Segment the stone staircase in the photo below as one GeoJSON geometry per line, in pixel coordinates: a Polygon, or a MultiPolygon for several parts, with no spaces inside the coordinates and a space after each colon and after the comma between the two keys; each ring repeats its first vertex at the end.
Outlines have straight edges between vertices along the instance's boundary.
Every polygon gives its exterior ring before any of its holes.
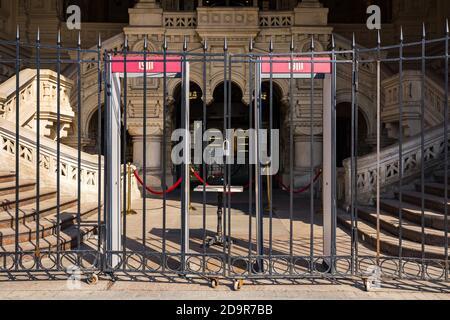
{"type": "MultiPolygon", "coordinates": [[[[383,196],[380,200],[380,247],[381,253],[390,256],[399,256],[400,252],[399,242],[400,230],[402,235],[402,257],[422,258],[422,240],[424,244],[424,257],[428,259],[445,259],[445,206],[450,206],[450,197],[445,204],[444,172],[438,171],[424,183],[424,216],[421,207],[422,199],[421,194],[422,186],[420,181],[407,185],[402,192],[402,202],[398,201],[400,196],[398,191],[394,192],[394,197],[383,196]],[[400,229],[399,215],[401,209],[402,223],[400,229]]],[[[358,234],[359,240],[373,248],[376,248],[377,236],[376,228],[377,216],[375,206],[359,206],[358,211],[358,234]]],[[[337,218],[339,223],[347,230],[351,230],[351,217],[349,213],[340,210],[337,218]]]]}
{"type": "Polygon", "coordinates": [[[82,242],[96,231],[98,206],[96,202],[81,203],[80,216],[81,227],[78,231],[77,220],[77,199],[72,195],[61,194],[60,201],[60,219],[58,225],[57,214],[57,188],[40,187],[39,214],[36,211],[37,192],[35,180],[27,179],[19,180],[19,213],[18,218],[16,222],[16,175],[12,172],[0,172],[0,252],[15,253],[16,226],[18,222],[18,228],[19,250],[25,252],[67,250],[75,248],[78,242],[78,236],[82,242]],[[39,246],[37,247],[36,234],[39,233],[39,246]],[[59,230],[59,248],[57,248],[58,240],[58,228],[59,230]],[[39,216],[39,228],[36,222],[39,216]]]}

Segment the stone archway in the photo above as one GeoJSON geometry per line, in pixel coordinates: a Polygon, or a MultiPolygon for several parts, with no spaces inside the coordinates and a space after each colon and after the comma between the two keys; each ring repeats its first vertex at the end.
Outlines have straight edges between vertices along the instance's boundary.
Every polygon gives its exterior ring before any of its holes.
{"type": "MultiPolygon", "coordinates": [[[[336,150],[336,162],[337,167],[343,167],[343,161],[351,156],[351,136],[352,118],[351,113],[352,107],[351,103],[344,102],[338,104],[336,107],[336,141],[337,145],[336,150]]],[[[371,149],[367,148],[367,144],[365,142],[368,137],[368,122],[364,113],[359,108],[358,113],[358,146],[357,155],[360,156],[370,153],[371,149]]]]}

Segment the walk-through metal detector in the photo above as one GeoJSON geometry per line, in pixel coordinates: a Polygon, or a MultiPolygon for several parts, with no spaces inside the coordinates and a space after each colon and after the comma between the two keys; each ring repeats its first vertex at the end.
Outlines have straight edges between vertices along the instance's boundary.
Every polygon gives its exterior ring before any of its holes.
{"type": "MultiPolygon", "coordinates": [[[[189,62],[185,58],[178,56],[115,56],[108,54],[106,62],[106,92],[107,96],[106,103],[106,145],[105,174],[106,246],[108,265],[113,268],[119,264],[119,258],[116,252],[122,251],[122,232],[121,228],[122,214],[122,190],[121,177],[126,171],[121,169],[121,125],[122,121],[121,106],[121,78],[136,78],[140,77],[163,78],[165,73],[166,78],[182,78],[184,113],[182,113],[183,129],[189,130],[189,62]]],[[[186,253],[189,253],[189,212],[190,182],[189,175],[190,153],[185,151],[183,165],[182,222],[183,246],[186,253]]],[[[189,139],[184,139],[184,150],[189,150],[189,139]]]]}
{"type": "MultiPolygon", "coordinates": [[[[256,63],[256,98],[261,96],[262,80],[273,79],[305,79],[318,78],[323,79],[323,174],[323,193],[322,197],[323,205],[323,257],[331,257],[333,250],[333,233],[335,212],[333,213],[336,207],[335,186],[336,179],[334,167],[336,163],[335,158],[335,152],[333,139],[335,139],[335,135],[333,123],[333,112],[335,97],[333,97],[332,82],[332,72],[331,61],[329,57],[308,57],[266,56],[260,58],[259,63],[256,63]]],[[[257,181],[255,189],[256,204],[257,236],[257,251],[260,256],[264,256],[264,250],[262,197],[260,188],[257,187],[261,185],[261,175],[264,171],[261,167],[259,154],[258,139],[260,127],[261,103],[261,98],[255,99],[255,120],[256,140],[255,157],[257,165],[255,167],[255,174],[257,181]]],[[[331,261],[326,261],[327,264],[331,265],[331,261]]]]}

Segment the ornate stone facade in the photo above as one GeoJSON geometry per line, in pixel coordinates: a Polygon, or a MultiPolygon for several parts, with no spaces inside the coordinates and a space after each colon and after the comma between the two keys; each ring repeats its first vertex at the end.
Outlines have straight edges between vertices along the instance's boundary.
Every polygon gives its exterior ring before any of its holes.
{"type": "MultiPolygon", "coordinates": [[[[84,22],[81,32],[83,47],[96,46],[98,33],[102,35],[104,49],[122,49],[125,34],[131,50],[138,51],[143,49],[144,35],[148,35],[150,51],[160,51],[165,36],[170,50],[181,51],[184,38],[188,40],[189,50],[201,53],[201,43],[207,39],[209,53],[222,52],[224,38],[227,38],[230,53],[245,53],[249,51],[248,44],[250,39],[254,40],[256,52],[267,52],[270,39],[275,42],[275,52],[288,52],[292,36],[297,51],[309,51],[312,37],[314,37],[316,51],[326,50],[330,44],[331,32],[335,33],[337,49],[349,49],[351,32],[355,32],[358,44],[370,44],[371,38],[364,24],[329,24],[329,11],[318,0],[288,1],[277,1],[277,8],[282,10],[271,10],[268,1],[254,1],[246,7],[209,7],[200,0],[196,9],[190,7],[193,1],[185,2],[186,11],[173,11],[181,7],[179,1],[140,0],[129,12],[129,24],[84,22]]],[[[0,31],[0,38],[12,40],[15,36],[15,24],[20,25],[22,40],[33,42],[39,25],[42,43],[55,43],[57,31],[61,27],[63,44],[67,47],[76,47],[77,32],[68,30],[62,21],[63,1],[0,0],[0,31]]],[[[293,98],[295,162],[294,167],[297,186],[309,181],[310,159],[310,123],[313,125],[314,143],[313,148],[315,165],[320,165],[322,158],[322,115],[323,109],[322,80],[314,80],[313,113],[310,112],[311,92],[310,80],[295,80],[293,98]]],[[[166,144],[170,150],[170,142],[162,139],[164,104],[161,80],[149,79],[147,102],[147,165],[150,184],[159,185],[162,172],[162,145],[166,144]]],[[[448,11],[450,6],[446,1],[440,0],[435,2],[417,1],[412,7],[401,0],[392,0],[392,20],[383,26],[383,41],[395,43],[400,25],[407,25],[406,37],[421,34],[413,29],[420,26],[417,21],[423,12],[435,18],[426,23],[431,34],[439,34],[444,23],[438,13],[448,11]]],[[[82,145],[86,151],[95,150],[95,128],[98,106],[97,88],[93,84],[97,83],[97,72],[89,63],[83,66],[81,122],[82,145]]],[[[128,124],[127,129],[132,147],[129,151],[135,164],[142,167],[143,119],[142,82],[135,79],[128,82],[128,124]]],[[[367,128],[367,135],[364,141],[369,149],[375,144],[376,121],[374,64],[360,63],[358,103],[367,128]]],[[[397,84],[395,71],[383,67],[383,121],[387,128],[383,143],[397,138],[396,102],[394,98],[397,84]]],[[[277,79],[273,81],[279,93],[281,139],[286,139],[289,128],[289,82],[277,79]]],[[[338,68],[337,101],[339,105],[351,102],[351,65],[343,65],[338,68]]],[[[213,103],[214,90],[223,82],[223,66],[208,63],[206,90],[203,94],[208,104],[213,103]]],[[[242,92],[242,102],[244,106],[249,104],[248,66],[236,64],[232,70],[232,81],[242,92]]],[[[180,81],[171,78],[168,82],[168,116],[166,125],[169,133],[174,125],[176,94],[180,81]]],[[[439,110],[441,94],[438,87],[430,80],[426,89],[431,103],[439,110]]],[[[76,117],[71,116],[71,130],[64,142],[74,147],[78,139],[76,117]]],[[[192,82],[202,87],[202,63],[192,63],[191,78],[192,82]]],[[[0,82],[14,76],[14,66],[1,64],[0,69],[0,82]]],[[[417,132],[417,120],[413,117],[404,123],[408,126],[405,132],[412,135],[417,132]]],[[[288,175],[289,157],[284,156],[281,160],[283,174],[288,175]]],[[[0,47],[0,57],[14,57],[14,52],[0,47]]],[[[404,88],[414,84],[414,75],[410,74],[405,80],[404,88]]],[[[75,77],[73,70],[63,70],[68,79],[75,77]]],[[[433,118],[434,114],[428,115],[430,126],[441,120],[433,118]]],[[[71,112],[75,112],[76,100],[71,96],[71,112]]],[[[166,162],[168,172],[172,172],[171,164],[166,162]]],[[[88,54],[82,58],[88,60],[94,57],[88,54]]],[[[29,57],[33,57],[34,52],[25,52],[29,57]]],[[[285,148],[281,154],[290,154],[285,148]]]]}

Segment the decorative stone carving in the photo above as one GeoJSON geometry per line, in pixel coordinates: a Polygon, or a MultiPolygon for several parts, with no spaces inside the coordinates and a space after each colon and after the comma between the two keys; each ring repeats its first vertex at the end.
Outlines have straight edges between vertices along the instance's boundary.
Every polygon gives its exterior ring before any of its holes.
{"type": "MultiPolygon", "coordinates": [[[[39,99],[40,103],[40,120],[41,134],[52,139],[56,139],[57,101],[57,74],[50,70],[40,70],[40,95],[39,99]]],[[[37,86],[38,84],[36,80],[37,70],[25,69],[20,72],[20,85],[19,89],[20,101],[19,105],[20,109],[20,125],[36,131],[36,116],[37,86]]],[[[16,119],[16,77],[14,76],[0,85],[0,116],[5,119],[14,123],[16,119]]],[[[60,135],[62,138],[67,136],[67,131],[74,118],[74,113],[70,104],[70,95],[73,84],[71,80],[61,76],[60,87],[60,110],[61,130],[60,135]]]]}
{"type": "Polygon", "coordinates": [[[444,89],[436,82],[428,76],[425,77],[424,90],[422,95],[422,75],[420,71],[408,70],[403,71],[403,80],[401,84],[399,82],[399,74],[395,75],[383,81],[382,83],[384,102],[384,106],[382,110],[382,121],[387,124],[387,128],[389,131],[389,136],[393,138],[398,138],[400,128],[398,128],[399,119],[400,89],[400,85],[402,86],[403,126],[402,130],[405,137],[416,135],[421,132],[421,126],[420,122],[422,97],[423,94],[425,105],[425,112],[424,116],[425,124],[425,130],[440,124],[444,122],[445,93],[444,89]]]}

